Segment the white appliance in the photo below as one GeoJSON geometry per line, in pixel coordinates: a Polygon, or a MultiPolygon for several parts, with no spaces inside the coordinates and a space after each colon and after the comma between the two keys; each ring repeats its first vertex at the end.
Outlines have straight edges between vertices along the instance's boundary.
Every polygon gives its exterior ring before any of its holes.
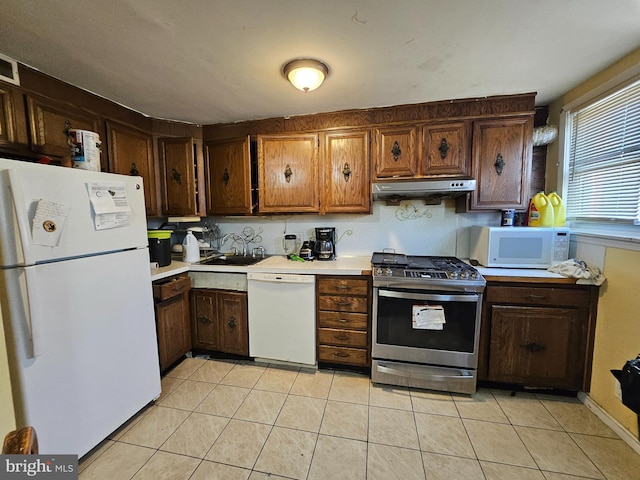
{"type": "Polygon", "coordinates": [[[569,228],[523,227],[502,227],[472,226],[470,230],[470,251],[469,258],[486,267],[521,268],[547,268],[554,264],[559,263],[568,259],[570,238],[569,228]]]}
{"type": "Polygon", "coordinates": [[[33,425],[38,436],[40,453],[84,455],[160,394],[160,379],[147,239],[143,186],[141,178],[0,159],[0,298],[17,426],[33,425]]]}
{"type": "Polygon", "coordinates": [[[315,290],[315,275],[260,273],[248,272],[247,277],[249,337],[249,355],[258,359],[271,360],[316,366],[315,290]]]}

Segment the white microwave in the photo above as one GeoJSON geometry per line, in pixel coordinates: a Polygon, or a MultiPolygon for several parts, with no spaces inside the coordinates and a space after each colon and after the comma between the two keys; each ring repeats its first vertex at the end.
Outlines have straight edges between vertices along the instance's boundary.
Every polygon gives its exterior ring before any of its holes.
{"type": "Polygon", "coordinates": [[[569,228],[521,227],[502,227],[472,226],[470,233],[470,253],[469,258],[476,261],[481,265],[487,267],[518,268],[547,268],[568,259],[569,251],[569,228]]]}

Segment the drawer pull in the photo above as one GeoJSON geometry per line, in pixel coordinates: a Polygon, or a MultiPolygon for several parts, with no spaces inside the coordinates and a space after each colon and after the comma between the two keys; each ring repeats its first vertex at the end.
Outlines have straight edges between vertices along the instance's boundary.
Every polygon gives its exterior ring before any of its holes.
{"type": "Polygon", "coordinates": [[[536,300],[541,300],[549,298],[545,295],[541,295],[529,294],[527,295],[525,295],[525,299],[536,300]]]}
{"type": "Polygon", "coordinates": [[[335,305],[342,306],[347,306],[351,305],[351,302],[347,301],[340,301],[335,303],[337,304],[335,305]]]}
{"type": "Polygon", "coordinates": [[[196,318],[199,323],[208,324],[213,322],[207,317],[203,316],[199,316],[196,318]]]}
{"type": "Polygon", "coordinates": [[[334,352],[334,356],[344,358],[346,358],[350,356],[348,353],[340,352],[334,352]]]}
{"type": "Polygon", "coordinates": [[[520,348],[521,347],[527,350],[532,353],[534,353],[546,350],[546,346],[538,344],[534,342],[529,342],[527,343],[520,344],[520,348]]]}
{"type": "Polygon", "coordinates": [[[338,289],[345,290],[349,290],[350,288],[349,286],[345,285],[337,285],[336,288],[338,289]]]}
{"type": "Polygon", "coordinates": [[[338,334],[340,335],[334,335],[334,338],[337,340],[348,340],[348,336],[343,334],[338,334]]]}
{"type": "Polygon", "coordinates": [[[350,321],[347,319],[343,318],[339,318],[338,321],[342,323],[347,323],[350,321]]]}

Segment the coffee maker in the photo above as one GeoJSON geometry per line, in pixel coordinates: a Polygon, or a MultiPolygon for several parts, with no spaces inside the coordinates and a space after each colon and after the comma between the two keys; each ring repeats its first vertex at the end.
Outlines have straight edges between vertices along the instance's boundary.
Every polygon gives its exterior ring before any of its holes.
{"type": "Polygon", "coordinates": [[[321,260],[335,260],[336,256],[335,252],[336,236],[335,227],[323,227],[321,228],[315,228],[315,240],[313,250],[316,259],[321,260]]]}

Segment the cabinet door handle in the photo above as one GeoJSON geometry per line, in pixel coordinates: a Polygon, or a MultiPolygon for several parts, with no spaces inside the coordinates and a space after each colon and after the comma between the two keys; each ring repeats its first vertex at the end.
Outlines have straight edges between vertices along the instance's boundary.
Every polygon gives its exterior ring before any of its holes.
{"type": "Polygon", "coordinates": [[[139,176],[139,171],[135,163],[132,162],[131,164],[130,173],[129,171],[130,176],[139,176]]]}
{"type": "Polygon", "coordinates": [[[199,316],[195,318],[199,323],[206,324],[212,323],[212,321],[207,317],[203,316],[199,316]]]}
{"type": "Polygon", "coordinates": [[[231,317],[227,324],[228,324],[229,328],[234,329],[237,325],[236,321],[235,320],[235,316],[231,316],[231,317]]]}
{"type": "Polygon", "coordinates": [[[345,162],[342,173],[343,173],[344,178],[345,182],[348,182],[350,178],[351,172],[351,170],[349,164],[345,162]]]}
{"type": "Polygon", "coordinates": [[[502,153],[498,153],[496,160],[494,164],[495,169],[499,177],[502,174],[505,163],[502,153]]]}
{"type": "Polygon", "coordinates": [[[227,168],[225,168],[223,174],[222,179],[225,186],[228,186],[230,178],[229,172],[228,172],[227,168]]]}
{"type": "Polygon", "coordinates": [[[546,350],[546,346],[533,342],[530,342],[521,344],[519,346],[527,350],[532,353],[534,353],[546,350]]]}
{"type": "Polygon", "coordinates": [[[394,161],[398,161],[399,158],[402,152],[399,144],[397,140],[393,142],[393,145],[391,151],[394,161]]]}
{"type": "Polygon", "coordinates": [[[181,175],[179,171],[177,169],[173,168],[172,171],[172,179],[179,185],[181,185],[182,181],[181,175]]]}
{"type": "Polygon", "coordinates": [[[441,141],[440,145],[438,149],[439,150],[441,159],[446,159],[448,151],[450,147],[446,139],[447,138],[442,138],[441,141]]]}
{"type": "Polygon", "coordinates": [[[289,164],[287,164],[285,168],[284,174],[286,182],[289,183],[290,183],[291,177],[293,173],[289,164]]]}

